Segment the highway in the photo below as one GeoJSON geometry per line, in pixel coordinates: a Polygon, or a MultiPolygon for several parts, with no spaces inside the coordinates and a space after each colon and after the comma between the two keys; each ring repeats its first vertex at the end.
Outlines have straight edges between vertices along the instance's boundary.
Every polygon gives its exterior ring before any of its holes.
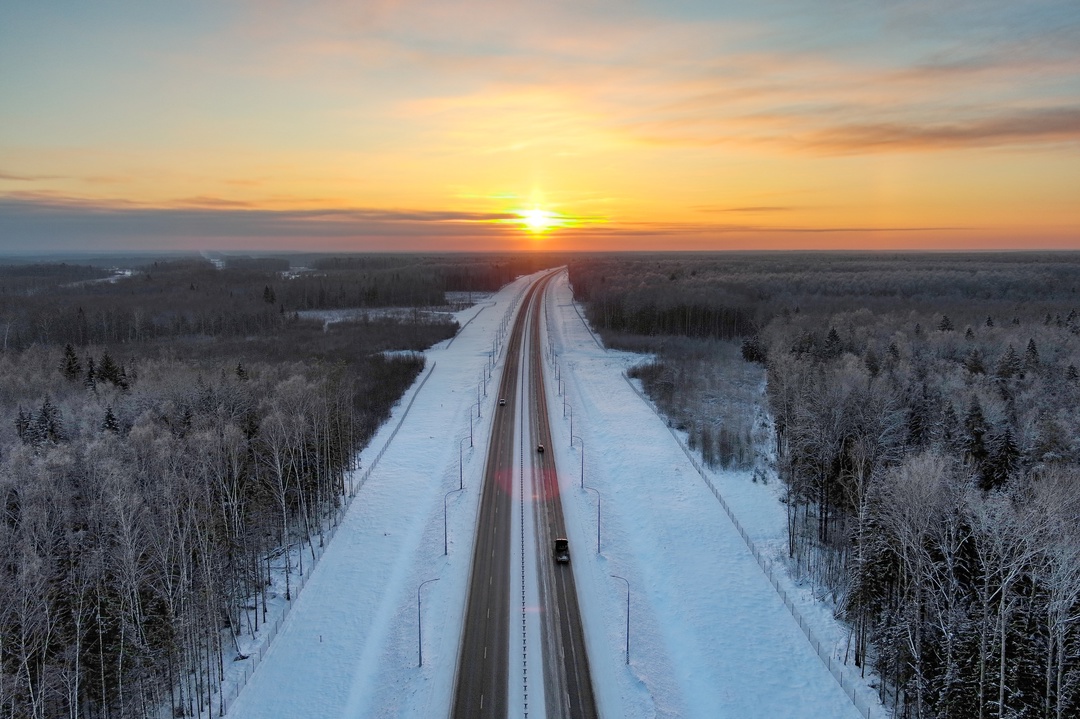
{"type": "MultiPolygon", "coordinates": [[[[570,564],[558,564],[554,558],[553,546],[555,537],[567,537],[553,452],[536,453],[535,446],[553,447],[546,396],[543,385],[543,348],[540,335],[541,302],[537,301],[529,328],[528,357],[528,406],[534,413],[531,424],[533,457],[532,470],[535,491],[536,543],[539,552],[538,577],[540,592],[540,611],[544,661],[545,715],[548,719],[594,719],[597,715],[573,572],[570,564]]],[[[590,548],[571,546],[571,561],[592,561],[590,548]]]]}
{"type": "MultiPolygon", "coordinates": [[[[554,536],[566,536],[552,452],[536,453],[537,444],[552,444],[543,384],[540,324],[543,291],[554,274],[545,275],[529,287],[507,343],[507,357],[499,384],[499,397],[506,399],[506,406],[497,406],[485,468],[461,645],[457,666],[452,715],[455,719],[491,718],[503,719],[509,715],[508,658],[510,642],[510,577],[512,501],[515,456],[532,458],[526,463],[535,495],[537,561],[546,706],[543,717],[597,717],[571,566],[555,564],[551,550],[554,536]],[[529,447],[515,445],[515,420],[519,415],[529,428],[529,447]],[[518,407],[518,376],[527,377],[523,407],[518,407]]],[[[528,716],[541,716],[533,706],[528,716]]],[[[523,708],[515,708],[513,715],[518,716],[523,708]]]]}

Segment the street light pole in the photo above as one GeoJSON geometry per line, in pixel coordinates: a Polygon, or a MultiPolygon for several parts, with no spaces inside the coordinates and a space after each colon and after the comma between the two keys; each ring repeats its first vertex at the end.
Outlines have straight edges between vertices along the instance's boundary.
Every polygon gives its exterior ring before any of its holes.
{"type": "Polygon", "coordinates": [[[574,438],[573,430],[573,414],[572,405],[569,406],[570,414],[569,419],[570,423],[571,446],[573,446],[573,436],[574,438]]]}
{"type": "Polygon", "coordinates": [[[433,579],[426,580],[418,586],[417,595],[418,619],[418,652],[419,662],[418,666],[422,667],[423,663],[422,656],[422,626],[421,603],[421,590],[424,585],[433,582],[438,581],[438,577],[433,579]]]}
{"type": "Polygon", "coordinates": [[[626,622],[626,664],[629,665],[630,651],[630,640],[629,636],[630,627],[630,623],[629,619],[630,615],[630,588],[629,581],[625,578],[618,575],[611,574],[612,577],[623,580],[627,586],[627,599],[626,622]]]}
{"type": "Polygon", "coordinates": [[[601,515],[601,499],[599,491],[592,487],[588,487],[582,486],[583,489],[595,492],[597,497],[597,553],[600,554],[601,540],[601,527],[600,523],[601,515]]]}
{"type": "MultiPolygon", "coordinates": [[[[470,447],[473,447],[473,422],[472,409],[470,406],[469,418],[470,416],[470,447]]],[[[475,405],[477,410],[476,415],[476,419],[480,419],[480,401],[478,400],[475,405]]],[[[479,385],[478,387],[478,396],[479,394],[479,385]]]]}
{"type": "MultiPolygon", "coordinates": [[[[466,438],[462,438],[459,441],[459,489],[463,489],[463,474],[462,451],[462,445],[466,438]]],[[[470,446],[472,446],[471,441],[471,434],[470,437],[470,446]]]]}
{"type": "Polygon", "coordinates": [[[449,494],[461,491],[464,491],[460,488],[457,490],[451,490],[444,495],[444,556],[448,555],[448,540],[447,517],[447,501],[449,494]]]}
{"type": "Polygon", "coordinates": [[[584,488],[583,478],[584,476],[584,453],[585,449],[583,439],[578,436],[572,435],[571,440],[577,439],[581,446],[581,487],[584,488]]]}

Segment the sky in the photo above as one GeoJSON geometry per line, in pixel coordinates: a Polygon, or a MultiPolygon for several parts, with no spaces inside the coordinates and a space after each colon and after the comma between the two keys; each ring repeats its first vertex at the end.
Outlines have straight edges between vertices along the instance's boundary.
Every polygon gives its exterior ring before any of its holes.
{"type": "Polygon", "coordinates": [[[0,5],[0,254],[61,250],[258,250],[399,251],[834,249],[1080,249],[1080,4],[1073,0],[703,0],[697,1],[515,0],[184,0],[4,0],[0,5]]]}

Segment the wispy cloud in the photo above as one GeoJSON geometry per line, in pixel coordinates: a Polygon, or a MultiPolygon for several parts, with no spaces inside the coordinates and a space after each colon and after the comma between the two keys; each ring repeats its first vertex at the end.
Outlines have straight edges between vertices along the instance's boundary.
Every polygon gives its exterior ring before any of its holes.
{"type": "Polygon", "coordinates": [[[789,212],[797,208],[786,206],[759,206],[727,207],[709,206],[697,206],[692,209],[704,212],[717,213],[753,213],[751,214],[789,212]]]}
{"type": "Polygon", "coordinates": [[[394,249],[403,250],[496,249],[513,230],[508,222],[518,219],[514,214],[406,209],[338,208],[287,210],[252,209],[229,202],[214,203],[211,198],[198,198],[201,206],[152,207],[124,201],[103,203],[79,198],[32,196],[0,196],[0,252],[62,250],[83,248],[118,249],[126,247],[265,248],[300,247],[347,250],[394,249]]]}
{"type": "Polygon", "coordinates": [[[891,122],[842,125],[809,134],[800,143],[806,147],[837,152],[903,151],[1071,142],[1080,141],[1080,107],[1060,107],[1013,112],[995,116],[951,123],[924,124],[891,122]]]}
{"type": "Polygon", "coordinates": [[[50,217],[68,219],[112,218],[118,221],[147,219],[162,221],[163,225],[173,222],[192,221],[220,222],[223,229],[231,226],[241,229],[246,225],[261,233],[274,223],[286,228],[307,223],[323,227],[325,232],[336,234],[358,223],[469,223],[496,222],[517,219],[514,213],[334,207],[313,209],[263,209],[253,203],[240,202],[210,197],[186,198],[166,206],[138,203],[123,199],[105,201],[34,193],[12,193],[0,197],[0,215],[12,219],[23,217],[50,217]]]}
{"type": "Polygon", "coordinates": [[[61,179],[59,176],[51,175],[20,174],[0,171],[0,180],[19,182],[33,182],[50,180],[61,179]]]}

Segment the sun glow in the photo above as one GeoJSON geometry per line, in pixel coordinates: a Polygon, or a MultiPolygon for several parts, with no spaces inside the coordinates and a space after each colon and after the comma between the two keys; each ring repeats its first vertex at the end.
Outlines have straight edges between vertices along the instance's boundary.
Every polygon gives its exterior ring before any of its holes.
{"type": "Polygon", "coordinates": [[[531,233],[536,234],[543,234],[557,227],[564,225],[565,221],[561,216],[547,210],[535,207],[534,208],[517,212],[520,218],[520,222],[524,228],[531,233]]]}

